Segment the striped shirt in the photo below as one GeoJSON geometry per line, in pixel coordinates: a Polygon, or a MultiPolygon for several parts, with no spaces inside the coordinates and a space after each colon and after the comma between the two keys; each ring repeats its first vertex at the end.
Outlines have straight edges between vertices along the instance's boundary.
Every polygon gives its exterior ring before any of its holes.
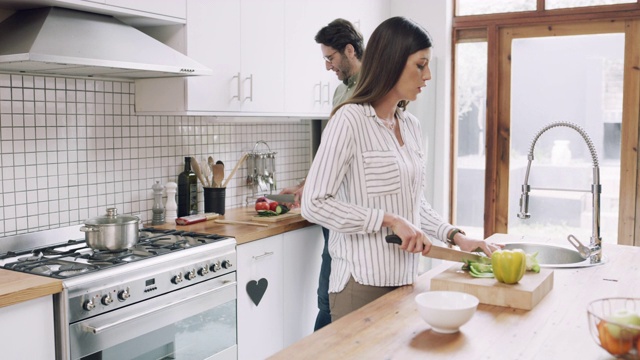
{"type": "Polygon", "coordinates": [[[342,291],[352,275],[358,283],[374,286],[399,286],[413,283],[416,278],[420,254],[406,252],[396,245],[386,243],[384,237],[390,233],[390,229],[381,225],[385,212],[401,216],[420,228],[432,239],[446,240],[446,235],[454,227],[445,222],[440,216],[425,200],[423,194],[425,183],[425,157],[421,147],[420,124],[414,116],[401,110],[397,110],[398,124],[405,144],[401,147],[392,131],[386,128],[376,115],[373,107],[368,104],[349,104],[340,108],[326,127],[320,146],[307,176],[302,201],[302,214],[307,220],[330,229],[329,247],[332,263],[329,292],[334,293],[342,291]]]}

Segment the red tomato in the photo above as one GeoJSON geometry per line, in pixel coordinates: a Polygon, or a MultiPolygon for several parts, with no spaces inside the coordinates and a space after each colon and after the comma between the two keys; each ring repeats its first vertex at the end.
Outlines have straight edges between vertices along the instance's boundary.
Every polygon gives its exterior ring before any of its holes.
{"type": "Polygon", "coordinates": [[[274,201],[273,201],[269,203],[269,210],[274,211],[276,211],[276,207],[278,206],[278,202],[274,201]]]}
{"type": "Polygon", "coordinates": [[[258,211],[269,210],[270,208],[268,203],[266,202],[257,202],[255,205],[255,210],[258,211]]]}

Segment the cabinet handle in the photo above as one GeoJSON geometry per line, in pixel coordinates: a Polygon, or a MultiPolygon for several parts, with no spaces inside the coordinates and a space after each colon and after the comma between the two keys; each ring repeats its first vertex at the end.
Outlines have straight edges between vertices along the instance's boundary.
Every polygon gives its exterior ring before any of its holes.
{"type": "Polygon", "coordinates": [[[249,90],[250,95],[249,96],[244,98],[244,100],[254,101],[253,100],[253,74],[250,74],[249,77],[245,78],[245,81],[248,80],[250,81],[250,92],[249,90]]]}
{"type": "Polygon", "coordinates": [[[231,100],[236,99],[239,101],[241,101],[241,75],[239,71],[237,74],[238,75],[233,76],[232,79],[236,79],[237,85],[237,95],[236,95],[230,98],[233,99],[231,100]]]}
{"type": "Polygon", "coordinates": [[[317,95],[318,95],[317,98],[314,93],[314,97],[314,104],[317,103],[322,104],[322,82],[320,82],[314,85],[314,92],[315,93],[316,88],[318,90],[317,95]]]}
{"type": "Polygon", "coordinates": [[[274,254],[274,252],[265,252],[264,254],[256,256],[253,256],[253,259],[256,260],[257,260],[264,257],[270,256],[274,254]]]}
{"type": "Polygon", "coordinates": [[[328,99],[332,98],[330,96],[330,83],[327,83],[326,86],[327,91],[327,95],[326,100],[321,103],[325,104],[329,105],[330,104],[330,100],[328,99]]]}

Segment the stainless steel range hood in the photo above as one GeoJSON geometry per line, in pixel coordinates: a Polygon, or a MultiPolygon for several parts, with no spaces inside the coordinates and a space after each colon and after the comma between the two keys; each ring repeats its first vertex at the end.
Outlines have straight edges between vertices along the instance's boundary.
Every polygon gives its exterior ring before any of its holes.
{"type": "Polygon", "coordinates": [[[110,16],[54,7],[17,11],[0,24],[0,71],[71,76],[134,79],[202,75],[211,75],[213,71],[140,31],[110,16]]]}

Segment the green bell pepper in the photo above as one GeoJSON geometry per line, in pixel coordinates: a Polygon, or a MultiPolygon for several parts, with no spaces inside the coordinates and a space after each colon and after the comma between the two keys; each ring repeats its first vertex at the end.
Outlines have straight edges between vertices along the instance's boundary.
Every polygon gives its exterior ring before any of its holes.
{"type": "Polygon", "coordinates": [[[526,254],[520,249],[516,249],[512,250],[499,250],[492,252],[491,261],[494,275],[497,281],[508,284],[515,284],[524,276],[526,269],[526,254]]]}

